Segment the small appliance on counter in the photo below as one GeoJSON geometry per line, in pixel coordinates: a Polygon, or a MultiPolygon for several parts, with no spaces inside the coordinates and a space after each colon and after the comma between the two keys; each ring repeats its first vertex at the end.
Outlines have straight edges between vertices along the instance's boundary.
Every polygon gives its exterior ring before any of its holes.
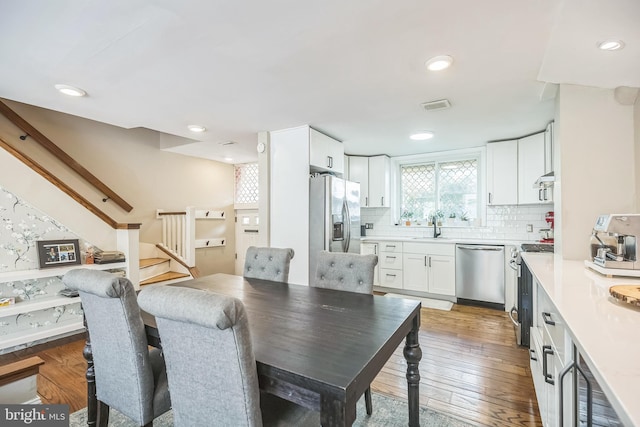
{"type": "Polygon", "coordinates": [[[554,211],[550,211],[545,214],[545,221],[549,224],[549,228],[541,229],[539,230],[540,234],[540,243],[554,243],[554,211]]]}
{"type": "Polygon", "coordinates": [[[606,268],[636,270],[640,270],[640,262],[638,262],[638,252],[637,239],[640,234],[640,214],[606,214],[598,217],[593,228],[590,246],[591,252],[591,259],[595,265],[606,268]]]}

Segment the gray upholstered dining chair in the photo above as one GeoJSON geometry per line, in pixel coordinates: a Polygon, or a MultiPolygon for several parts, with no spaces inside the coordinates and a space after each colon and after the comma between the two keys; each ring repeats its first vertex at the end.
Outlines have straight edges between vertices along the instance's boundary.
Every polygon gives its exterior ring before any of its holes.
{"type": "MultiPolygon", "coordinates": [[[[316,271],[314,279],[310,286],[314,287],[345,291],[367,294],[372,294],[375,268],[378,262],[378,256],[373,254],[364,255],[336,252],[322,251],[318,253],[316,271]]],[[[366,410],[368,415],[372,415],[371,390],[369,386],[365,392],[365,400],[366,410]]]]}
{"type": "Polygon", "coordinates": [[[238,299],[201,290],[174,286],[145,288],[139,295],[140,308],[155,316],[166,362],[175,426],[184,427],[213,425],[241,427],[266,425],[278,425],[284,419],[287,425],[298,425],[297,421],[309,411],[271,395],[260,394],[256,363],[253,352],[248,320],[243,303],[238,299]]]}
{"type": "Polygon", "coordinates": [[[291,260],[294,256],[294,251],[290,248],[282,248],[260,247],[251,246],[247,249],[243,273],[243,276],[247,278],[254,278],[287,283],[289,274],[289,269],[291,260]]]}
{"type": "Polygon", "coordinates": [[[113,408],[135,421],[139,426],[152,426],[154,418],[168,411],[171,407],[165,364],[160,351],[156,349],[149,350],[144,327],[134,288],[129,280],[103,271],[84,269],[74,269],[65,274],[62,280],[66,287],[79,292],[90,339],[95,371],[96,389],[99,411],[106,411],[106,414],[99,414],[98,421],[103,416],[107,423],[109,407],[113,408]]]}

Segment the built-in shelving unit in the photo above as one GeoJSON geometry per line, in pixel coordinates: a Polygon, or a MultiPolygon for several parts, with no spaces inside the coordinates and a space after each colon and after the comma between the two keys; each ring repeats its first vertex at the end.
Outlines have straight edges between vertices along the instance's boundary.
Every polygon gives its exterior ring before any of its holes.
{"type": "MultiPolygon", "coordinates": [[[[82,318],[72,318],[44,327],[18,331],[0,337],[0,355],[16,346],[42,340],[52,337],[84,330],[82,318]]],[[[127,269],[126,262],[103,264],[85,264],[54,268],[25,270],[4,272],[0,273],[0,283],[40,279],[51,277],[59,277],[74,269],[83,268],[98,270],[127,269]]],[[[18,302],[10,306],[0,307],[0,321],[4,318],[47,309],[79,303],[81,297],[66,297],[59,295],[52,295],[18,302]]]]}

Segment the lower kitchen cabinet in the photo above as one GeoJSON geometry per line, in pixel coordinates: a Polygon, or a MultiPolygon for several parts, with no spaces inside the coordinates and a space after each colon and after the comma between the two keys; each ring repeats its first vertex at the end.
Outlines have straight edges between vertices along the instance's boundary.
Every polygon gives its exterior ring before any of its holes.
{"type": "Polygon", "coordinates": [[[403,247],[403,289],[407,290],[451,296],[455,296],[455,246],[448,244],[412,243],[405,243],[403,247]]]}

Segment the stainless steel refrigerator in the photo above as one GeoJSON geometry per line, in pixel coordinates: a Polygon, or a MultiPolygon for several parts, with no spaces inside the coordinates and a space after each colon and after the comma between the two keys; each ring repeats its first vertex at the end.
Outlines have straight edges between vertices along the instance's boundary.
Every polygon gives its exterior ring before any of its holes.
{"type": "Polygon", "coordinates": [[[317,253],[323,250],[327,250],[331,252],[339,252],[360,253],[360,183],[348,181],[330,175],[311,176],[310,183],[309,238],[309,279],[311,284],[315,275],[317,253]]]}

